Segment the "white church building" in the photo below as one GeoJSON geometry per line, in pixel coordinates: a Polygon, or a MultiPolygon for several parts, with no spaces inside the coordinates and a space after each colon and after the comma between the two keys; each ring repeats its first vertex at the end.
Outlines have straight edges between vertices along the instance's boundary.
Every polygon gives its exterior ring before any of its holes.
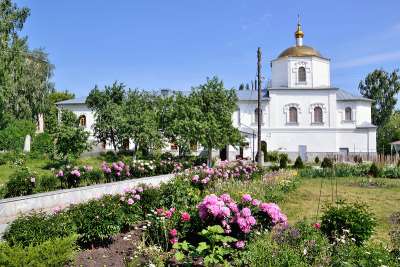
{"type": "MultiPolygon", "coordinates": [[[[304,34],[299,23],[295,34],[296,44],[283,51],[278,57],[271,62],[272,76],[267,90],[263,90],[261,103],[262,141],[266,143],[268,151],[278,151],[286,153],[293,159],[299,155],[306,160],[313,160],[315,156],[340,156],[343,160],[354,154],[368,158],[376,154],[376,126],[371,124],[371,100],[347,92],[331,85],[330,70],[330,59],[323,56],[316,50],[309,46],[303,45],[304,34]]],[[[229,158],[240,156],[246,158],[253,158],[257,144],[257,91],[247,90],[237,91],[238,101],[238,108],[233,115],[233,124],[245,135],[246,142],[244,147],[228,147],[229,158]]],[[[73,99],[56,103],[59,109],[68,109],[74,112],[79,118],[83,127],[92,132],[94,121],[94,113],[85,105],[85,99],[73,99]]],[[[167,148],[174,150],[174,145],[167,148]]]]}

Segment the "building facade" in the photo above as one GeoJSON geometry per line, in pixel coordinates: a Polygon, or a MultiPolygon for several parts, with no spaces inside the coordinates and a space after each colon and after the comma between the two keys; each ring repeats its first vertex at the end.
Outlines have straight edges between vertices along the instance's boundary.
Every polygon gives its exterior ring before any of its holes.
{"type": "MultiPolygon", "coordinates": [[[[299,22],[295,34],[296,44],[283,51],[276,59],[271,62],[272,72],[271,82],[267,90],[263,90],[261,103],[262,141],[269,151],[278,151],[286,153],[293,159],[299,155],[305,160],[313,160],[315,156],[321,157],[334,155],[346,160],[353,154],[360,155],[366,158],[376,154],[376,127],[371,124],[371,100],[351,94],[338,88],[331,86],[330,71],[330,59],[326,58],[313,48],[302,44],[304,35],[299,22]]],[[[237,91],[238,99],[238,108],[234,113],[232,119],[234,124],[242,133],[246,140],[244,147],[234,147],[230,146],[223,153],[230,159],[236,157],[253,158],[256,153],[257,134],[257,91],[247,90],[237,91]]],[[[60,110],[65,108],[74,112],[80,119],[81,125],[92,133],[94,121],[94,114],[85,104],[85,99],[73,99],[56,103],[60,110]]],[[[176,149],[172,146],[167,146],[166,150],[176,149]]]]}

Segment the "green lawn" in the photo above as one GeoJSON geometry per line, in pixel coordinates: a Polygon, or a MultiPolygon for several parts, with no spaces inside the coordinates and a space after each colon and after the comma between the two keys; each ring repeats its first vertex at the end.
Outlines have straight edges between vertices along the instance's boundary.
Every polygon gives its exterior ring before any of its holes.
{"type": "MultiPolygon", "coordinates": [[[[25,163],[25,165],[33,171],[37,172],[39,176],[42,175],[46,174],[50,174],[53,172],[49,169],[45,167],[50,163],[50,161],[41,159],[27,159],[25,163]]],[[[0,186],[6,183],[10,175],[15,171],[17,167],[16,167],[11,164],[6,164],[4,165],[0,165],[0,186]]],[[[77,165],[81,166],[82,165],[90,165],[94,167],[99,168],[103,160],[101,157],[83,157],[77,160],[77,165]]]]}
{"type": "MultiPolygon", "coordinates": [[[[337,178],[337,192],[338,198],[347,200],[352,202],[359,201],[364,202],[369,206],[376,217],[378,223],[376,228],[376,232],[372,238],[373,240],[382,241],[386,243],[390,240],[388,234],[390,228],[389,217],[394,211],[400,211],[400,180],[376,178],[369,180],[378,183],[378,186],[373,186],[369,187],[361,186],[361,181],[368,182],[369,178],[337,178]]],[[[325,179],[303,179],[296,191],[292,192],[288,194],[285,201],[281,205],[283,210],[288,216],[290,222],[292,223],[305,218],[311,220],[315,220],[317,211],[321,185],[322,180],[322,186],[321,203],[332,202],[332,191],[334,196],[334,201],[336,198],[336,179],[323,178],[325,179]]]]}

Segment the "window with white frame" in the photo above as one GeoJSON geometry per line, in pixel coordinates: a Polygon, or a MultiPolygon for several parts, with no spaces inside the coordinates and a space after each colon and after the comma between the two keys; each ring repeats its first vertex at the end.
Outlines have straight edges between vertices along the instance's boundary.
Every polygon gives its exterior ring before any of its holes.
{"type": "Polygon", "coordinates": [[[289,123],[298,123],[298,112],[296,107],[290,107],[289,110],[289,123]]]}
{"type": "Polygon", "coordinates": [[[310,110],[311,120],[311,124],[324,124],[324,119],[325,115],[323,115],[327,112],[326,109],[325,105],[322,103],[315,103],[310,106],[310,110]]]}
{"type": "Polygon", "coordinates": [[[323,112],[321,107],[318,106],[314,108],[314,123],[323,123],[323,112]]]}
{"type": "Polygon", "coordinates": [[[302,66],[298,68],[298,81],[301,82],[306,82],[306,71],[305,67],[302,66]]]}
{"type": "Polygon", "coordinates": [[[345,110],[345,121],[350,121],[354,120],[352,118],[352,111],[351,107],[346,107],[345,110]]]}
{"type": "Polygon", "coordinates": [[[291,103],[284,106],[284,111],[286,118],[286,124],[290,124],[297,125],[299,121],[299,115],[301,112],[299,104],[295,103],[291,103]]]}

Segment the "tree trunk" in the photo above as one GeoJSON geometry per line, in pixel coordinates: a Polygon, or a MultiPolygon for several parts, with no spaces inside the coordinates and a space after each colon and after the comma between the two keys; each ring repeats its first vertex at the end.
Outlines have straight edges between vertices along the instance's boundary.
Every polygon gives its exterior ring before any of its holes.
{"type": "Polygon", "coordinates": [[[208,148],[208,158],[207,163],[209,167],[212,167],[212,148],[210,145],[208,148]]]}

